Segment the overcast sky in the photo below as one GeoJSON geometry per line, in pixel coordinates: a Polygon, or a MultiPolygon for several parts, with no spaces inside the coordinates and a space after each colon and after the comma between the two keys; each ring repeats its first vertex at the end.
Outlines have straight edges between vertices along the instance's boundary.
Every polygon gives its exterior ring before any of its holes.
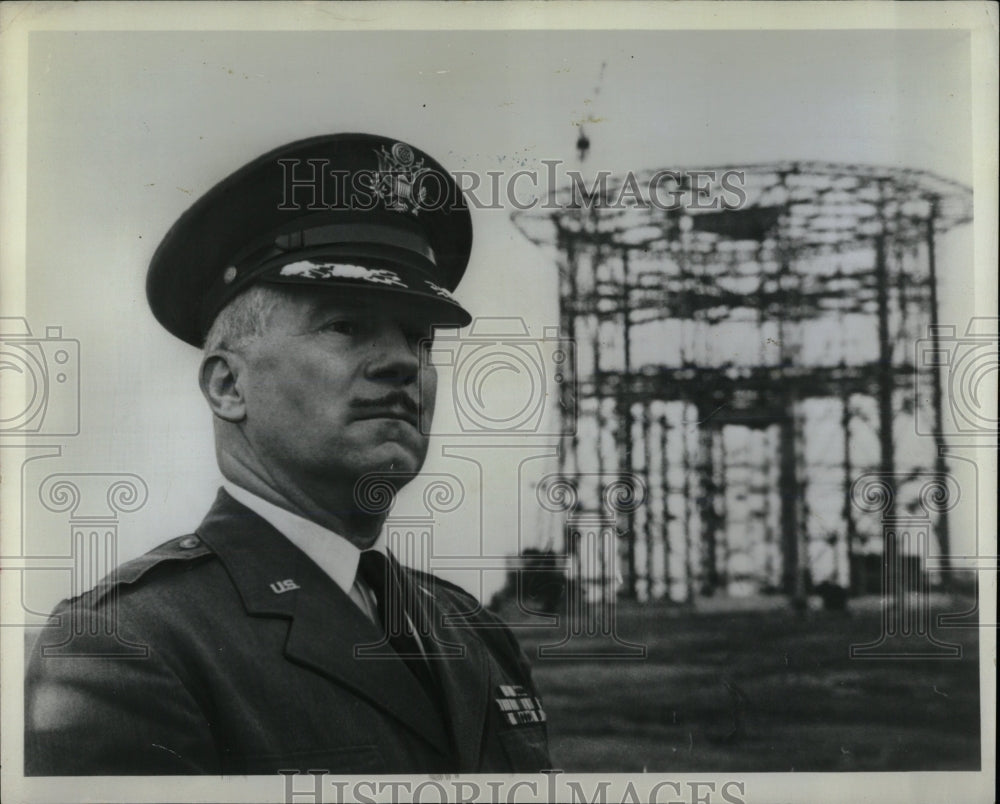
{"type": "MultiPolygon", "coordinates": [[[[913,167],[972,183],[969,37],[960,31],[692,32],[472,32],[344,33],[50,32],[32,34],[29,57],[27,313],[37,335],[46,325],[61,325],[65,337],[80,340],[82,433],[66,441],[62,456],[25,467],[26,489],[54,471],[121,472],[142,476],[151,494],[144,508],[121,519],[122,559],[197,526],[216,491],[210,420],[196,385],[199,354],[160,329],[145,306],[144,275],[151,253],[173,220],[205,190],[244,162],[283,142],[323,132],[364,131],[396,137],[423,148],[452,170],[507,171],[559,158],[575,169],[577,126],[584,121],[592,145],[584,170],[633,170],[731,165],[798,159],[913,167]]],[[[471,266],[458,294],[475,316],[523,316],[535,333],[557,322],[555,274],[545,255],[510,225],[509,209],[474,212],[475,242],[471,266]]],[[[433,441],[427,471],[461,474],[469,496],[466,506],[438,527],[436,551],[462,555],[479,535],[491,554],[511,553],[518,545],[517,496],[517,466],[532,450],[482,458],[491,500],[505,503],[486,513],[476,505],[476,481],[469,463],[441,456],[442,449],[459,441],[433,441]]],[[[971,288],[951,267],[950,289],[971,288]]],[[[57,549],[58,535],[37,550],[57,549]]],[[[487,589],[499,584],[499,575],[483,581],[487,589]]]]}

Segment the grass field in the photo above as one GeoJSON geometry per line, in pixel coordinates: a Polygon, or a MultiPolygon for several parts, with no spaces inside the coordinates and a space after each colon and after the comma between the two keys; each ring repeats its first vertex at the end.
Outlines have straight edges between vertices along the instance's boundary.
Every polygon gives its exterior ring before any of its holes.
{"type": "MultiPolygon", "coordinates": [[[[935,629],[938,639],[963,645],[960,659],[850,659],[849,645],[874,641],[881,631],[878,601],[854,602],[849,613],[810,610],[799,614],[781,607],[751,611],[702,611],[660,606],[618,606],[617,633],[626,640],[647,645],[647,657],[640,660],[537,658],[537,646],[558,641],[565,630],[518,630],[518,636],[534,665],[534,676],[548,716],[551,752],[557,768],[575,772],[810,771],[974,770],[980,766],[978,636],[976,629],[935,629]]],[[[968,600],[943,600],[940,611],[960,611],[968,607],[968,600]]]]}

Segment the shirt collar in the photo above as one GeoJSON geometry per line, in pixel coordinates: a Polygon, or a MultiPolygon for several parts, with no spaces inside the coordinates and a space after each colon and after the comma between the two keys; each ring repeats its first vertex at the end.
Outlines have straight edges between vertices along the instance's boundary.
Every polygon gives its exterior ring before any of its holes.
{"type": "MultiPolygon", "coordinates": [[[[228,494],[269,523],[304,553],[328,575],[348,595],[355,582],[361,550],[345,538],[333,531],[272,503],[249,491],[225,479],[223,486],[228,494]]],[[[386,553],[384,532],[381,532],[371,548],[386,553]]]]}

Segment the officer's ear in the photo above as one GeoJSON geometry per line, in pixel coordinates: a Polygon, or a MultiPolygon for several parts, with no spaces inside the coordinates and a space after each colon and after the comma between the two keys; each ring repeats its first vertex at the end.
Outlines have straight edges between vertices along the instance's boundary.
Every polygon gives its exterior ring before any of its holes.
{"type": "Polygon", "coordinates": [[[244,362],[241,356],[234,352],[220,349],[212,351],[205,356],[201,364],[199,378],[201,390],[214,415],[226,421],[233,422],[242,421],[246,416],[246,406],[239,380],[240,374],[244,367],[244,362]]]}

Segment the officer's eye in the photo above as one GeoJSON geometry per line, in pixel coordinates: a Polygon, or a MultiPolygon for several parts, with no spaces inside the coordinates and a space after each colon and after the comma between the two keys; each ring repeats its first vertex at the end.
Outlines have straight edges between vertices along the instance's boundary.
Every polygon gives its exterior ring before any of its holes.
{"type": "Polygon", "coordinates": [[[343,335],[354,336],[358,334],[360,330],[360,325],[355,319],[335,319],[325,323],[321,328],[324,331],[332,332],[343,335]]]}
{"type": "Polygon", "coordinates": [[[404,329],[404,335],[410,347],[415,350],[420,349],[426,352],[432,344],[433,336],[427,329],[423,328],[404,329]]]}

